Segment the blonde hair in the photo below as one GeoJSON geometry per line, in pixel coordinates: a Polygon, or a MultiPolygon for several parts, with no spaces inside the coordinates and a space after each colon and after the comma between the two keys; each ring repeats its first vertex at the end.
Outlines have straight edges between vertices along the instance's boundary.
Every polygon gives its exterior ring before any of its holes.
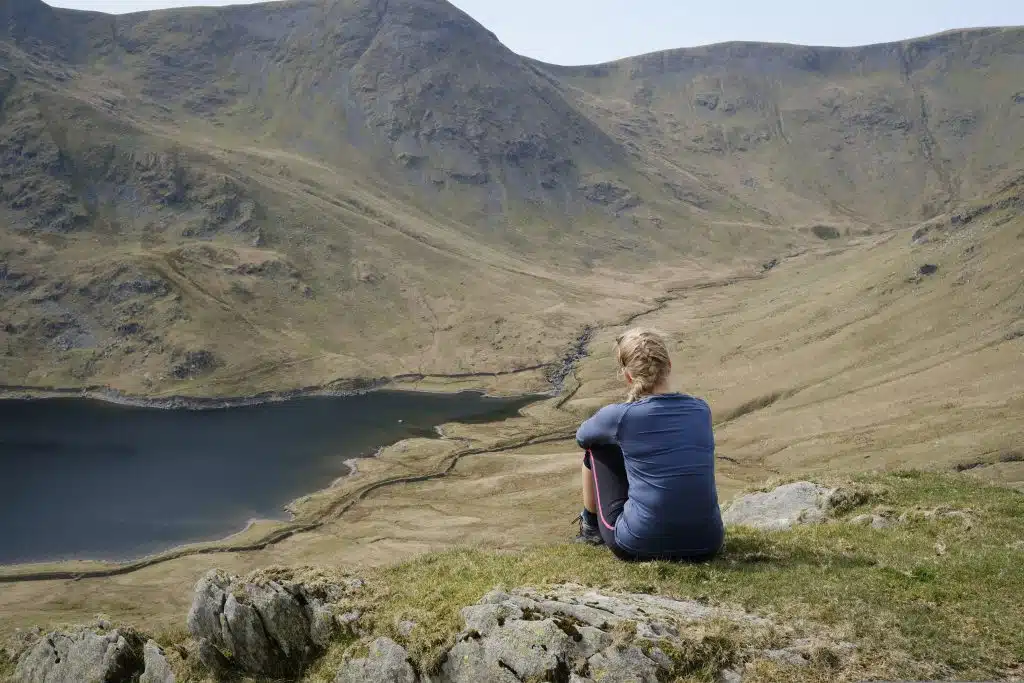
{"type": "Polygon", "coordinates": [[[671,366],[668,350],[662,336],[653,330],[638,328],[634,328],[619,336],[616,341],[616,355],[622,373],[628,372],[632,379],[627,396],[627,401],[633,402],[653,393],[655,389],[667,379],[671,366]]]}

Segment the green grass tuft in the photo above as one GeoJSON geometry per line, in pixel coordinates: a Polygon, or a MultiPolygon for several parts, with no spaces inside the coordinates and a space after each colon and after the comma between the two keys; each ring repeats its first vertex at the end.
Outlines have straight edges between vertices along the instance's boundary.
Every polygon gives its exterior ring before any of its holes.
{"type": "Polygon", "coordinates": [[[0,648],[0,680],[7,680],[7,677],[13,676],[15,669],[15,664],[5,649],[0,648]]]}
{"type": "Polygon", "coordinates": [[[715,624],[715,631],[696,637],[689,637],[685,635],[676,641],[668,640],[649,641],[641,643],[641,648],[648,656],[656,647],[672,661],[671,680],[687,680],[714,681],[721,670],[731,667],[738,661],[739,651],[743,645],[743,634],[732,624],[715,624]]]}

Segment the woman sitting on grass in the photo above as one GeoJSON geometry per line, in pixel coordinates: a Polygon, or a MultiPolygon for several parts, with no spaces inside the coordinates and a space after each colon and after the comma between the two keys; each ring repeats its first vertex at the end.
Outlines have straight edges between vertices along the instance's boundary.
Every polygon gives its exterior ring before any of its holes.
{"type": "Polygon", "coordinates": [[[708,558],[717,553],[725,539],[714,476],[714,441],[710,410],[706,401],[669,390],[671,361],[663,339],[653,332],[634,328],[617,339],[617,359],[628,388],[627,403],[607,405],[580,426],[575,439],[586,452],[582,469],[583,501],[578,542],[607,545],[621,560],[692,560],[708,558]]]}

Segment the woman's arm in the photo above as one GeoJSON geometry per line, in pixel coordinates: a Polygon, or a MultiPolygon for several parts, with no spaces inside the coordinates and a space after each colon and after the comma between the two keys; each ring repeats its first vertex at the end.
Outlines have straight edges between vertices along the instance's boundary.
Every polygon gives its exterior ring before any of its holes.
{"type": "Polygon", "coordinates": [[[594,445],[605,444],[617,444],[619,425],[626,408],[625,404],[612,404],[602,408],[593,416],[580,425],[576,435],[576,441],[581,448],[588,448],[594,445]]]}

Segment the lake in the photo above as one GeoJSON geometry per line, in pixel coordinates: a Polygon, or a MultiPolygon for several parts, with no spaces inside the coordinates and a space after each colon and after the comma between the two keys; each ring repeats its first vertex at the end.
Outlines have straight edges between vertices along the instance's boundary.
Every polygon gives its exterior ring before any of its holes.
{"type": "Polygon", "coordinates": [[[76,398],[0,401],[0,564],[71,559],[128,560],[189,542],[218,539],[239,531],[252,519],[288,519],[282,507],[299,496],[324,488],[348,471],[344,460],[372,455],[378,448],[412,436],[433,435],[433,427],[448,422],[481,422],[507,418],[536,398],[492,398],[471,391],[451,394],[382,391],[353,396],[311,397],[248,406],[199,410],[143,408],[76,398]]]}

